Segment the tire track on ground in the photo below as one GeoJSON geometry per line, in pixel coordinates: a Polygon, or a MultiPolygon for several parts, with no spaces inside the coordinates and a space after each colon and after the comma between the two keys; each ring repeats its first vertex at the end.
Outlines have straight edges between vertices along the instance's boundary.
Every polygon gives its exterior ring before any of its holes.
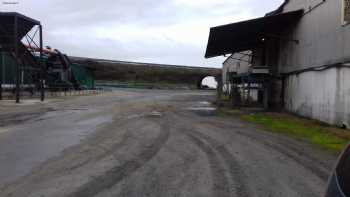
{"type": "Polygon", "coordinates": [[[276,151],[285,156],[293,160],[314,174],[322,180],[327,181],[329,176],[329,172],[332,167],[327,166],[321,161],[311,155],[307,154],[301,150],[298,149],[293,141],[293,139],[287,140],[282,137],[275,136],[268,134],[270,133],[265,134],[262,132],[253,132],[255,133],[250,132],[251,129],[259,129],[257,128],[253,128],[247,127],[241,128],[236,125],[229,123],[220,121],[220,122],[204,117],[198,117],[194,116],[182,111],[183,112],[177,112],[180,116],[185,117],[196,119],[206,125],[210,127],[214,126],[219,128],[223,128],[223,132],[227,133],[226,128],[235,128],[234,133],[235,133],[248,138],[271,149],[276,151]],[[241,131],[243,129],[250,131],[248,132],[241,131]],[[316,162],[319,165],[315,165],[316,162]]]}
{"type": "Polygon", "coordinates": [[[65,151],[69,153],[65,158],[69,157],[71,161],[68,165],[66,164],[64,168],[57,171],[59,173],[64,173],[65,170],[73,171],[93,161],[97,161],[101,160],[111,154],[116,150],[122,147],[127,145],[128,141],[132,138],[132,131],[134,131],[124,127],[128,124],[135,119],[126,119],[122,120],[118,120],[121,122],[114,124],[110,124],[106,125],[101,129],[108,130],[108,132],[96,133],[87,140],[87,144],[80,150],[80,154],[78,156],[73,153],[70,149],[65,151]],[[117,143],[114,143],[116,141],[114,132],[117,132],[115,128],[125,128],[126,131],[120,136],[121,140],[117,143]],[[105,141],[108,140],[113,140],[113,144],[112,145],[108,144],[106,146],[105,141]]]}
{"type": "MultiPolygon", "coordinates": [[[[117,143],[110,147],[105,147],[102,145],[104,139],[95,143],[90,146],[95,148],[93,149],[99,149],[103,152],[94,157],[88,157],[85,159],[77,163],[74,163],[66,169],[72,171],[81,167],[91,162],[92,161],[97,161],[101,160],[107,156],[111,154],[116,150],[122,147],[127,145],[128,141],[132,136],[130,133],[131,131],[130,132],[126,132],[121,136],[122,140],[118,143],[117,143]]],[[[92,150],[88,150],[90,151],[86,151],[90,154],[92,154],[92,150]]]]}
{"type": "MultiPolygon", "coordinates": [[[[311,156],[306,154],[302,151],[297,148],[292,146],[290,141],[275,137],[276,136],[269,136],[269,138],[263,137],[260,136],[264,134],[261,134],[255,133],[255,135],[249,134],[251,133],[236,130],[235,133],[248,138],[254,141],[270,148],[282,154],[298,163],[310,171],[322,180],[327,181],[329,176],[329,172],[330,168],[320,161],[316,159],[311,156]],[[273,142],[268,140],[266,139],[273,139],[273,142]],[[316,162],[319,165],[315,165],[316,162]]],[[[215,125],[222,128],[226,126],[227,126],[227,124],[225,125],[215,125]]]]}
{"type": "MultiPolygon", "coordinates": [[[[220,155],[228,169],[232,183],[234,186],[233,191],[237,196],[242,197],[248,197],[250,196],[246,186],[245,179],[246,181],[246,176],[243,172],[243,168],[235,158],[225,146],[223,145],[217,140],[204,134],[203,133],[198,131],[194,128],[190,130],[187,128],[183,128],[185,134],[188,135],[190,134],[194,136],[198,139],[200,139],[204,141],[209,144],[209,149],[210,147],[213,149],[220,155]]],[[[175,118],[182,117],[182,121],[178,120],[178,122],[182,122],[187,121],[183,118],[188,116],[188,120],[199,120],[198,117],[194,116],[189,117],[189,115],[175,110],[174,114],[178,115],[173,117],[175,118]]],[[[189,122],[185,125],[189,125],[193,124],[193,122],[189,122]]]]}
{"type": "Polygon", "coordinates": [[[94,178],[94,179],[78,188],[73,194],[69,195],[71,197],[90,197],[94,196],[103,191],[109,189],[124,179],[143,166],[156,155],[163,146],[167,141],[170,135],[170,129],[168,124],[166,120],[166,123],[161,124],[160,134],[158,135],[153,144],[148,146],[133,159],[127,161],[123,164],[115,167],[107,171],[103,174],[99,176],[94,178]]]}
{"type": "Polygon", "coordinates": [[[199,137],[206,140],[221,156],[225,163],[229,169],[229,174],[230,172],[231,179],[234,185],[234,191],[238,197],[249,197],[248,191],[246,187],[246,182],[245,184],[246,177],[242,169],[243,169],[239,163],[235,158],[224,145],[220,145],[220,142],[213,138],[209,136],[197,131],[193,131],[194,134],[199,137]]]}
{"type": "Polygon", "coordinates": [[[225,169],[222,165],[220,160],[215,151],[208,145],[200,139],[194,135],[189,132],[184,131],[183,133],[188,137],[188,139],[201,149],[206,155],[209,162],[209,164],[211,171],[213,179],[213,197],[229,197],[231,196],[230,191],[229,181],[228,180],[225,173],[225,169]]]}

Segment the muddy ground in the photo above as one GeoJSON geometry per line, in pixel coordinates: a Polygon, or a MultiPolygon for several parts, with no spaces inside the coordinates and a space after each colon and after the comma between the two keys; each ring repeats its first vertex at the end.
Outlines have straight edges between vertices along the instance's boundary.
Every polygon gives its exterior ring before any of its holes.
{"type": "Polygon", "coordinates": [[[45,103],[28,102],[18,105],[6,101],[0,102],[0,196],[22,197],[63,196],[91,197],[118,196],[133,197],[152,196],[227,197],[231,196],[292,197],[301,196],[320,197],[325,189],[328,176],[336,159],[336,155],[320,150],[312,145],[283,136],[266,132],[255,126],[242,121],[237,117],[218,117],[210,104],[215,98],[215,92],[196,91],[128,90],[124,89],[97,96],[88,96],[51,100],[45,103]]]}

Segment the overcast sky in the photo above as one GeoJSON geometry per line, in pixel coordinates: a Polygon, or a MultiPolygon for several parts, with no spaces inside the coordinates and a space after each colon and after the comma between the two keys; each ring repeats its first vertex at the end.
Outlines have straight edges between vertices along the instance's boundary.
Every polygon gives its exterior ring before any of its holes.
{"type": "Polygon", "coordinates": [[[16,11],[41,21],[44,28],[44,44],[61,50],[69,55],[120,60],[172,64],[196,66],[221,67],[224,57],[209,59],[204,58],[210,27],[230,23],[262,16],[267,12],[277,8],[283,0],[152,0],[0,0],[4,2],[20,2],[16,5],[7,5],[1,3],[1,11],[16,11]]]}

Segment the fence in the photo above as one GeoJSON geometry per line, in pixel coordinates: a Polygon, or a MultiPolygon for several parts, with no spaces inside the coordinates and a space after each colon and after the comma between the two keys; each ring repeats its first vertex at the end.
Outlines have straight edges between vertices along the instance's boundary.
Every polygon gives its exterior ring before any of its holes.
{"type": "MultiPolygon", "coordinates": [[[[105,92],[109,92],[109,90],[106,90],[101,88],[89,89],[77,90],[65,87],[59,88],[61,87],[57,87],[53,88],[46,88],[45,91],[45,98],[55,98],[59,97],[76,96],[82,96],[97,95],[101,94],[105,92]]],[[[22,85],[21,88],[20,94],[21,99],[40,99],[41,95],[39,90],[35,90],[34,86],[26,85],[22,85]]],[[[15,98],[15,93],[14,88],[11,87],[11,85],[3,85],[3,89],[1,97],[2,97],[0,100],[14,100],[15,98]]]]}

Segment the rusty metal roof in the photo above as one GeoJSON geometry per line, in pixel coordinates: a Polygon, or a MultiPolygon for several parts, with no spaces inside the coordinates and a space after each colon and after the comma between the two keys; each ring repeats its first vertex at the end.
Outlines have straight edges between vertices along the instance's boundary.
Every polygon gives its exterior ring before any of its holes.
{"type": "Polygon", "coordinates": [[[206,52],[205,57],[207,58],[229,54],[246,50],[249,50],[259,46],[259,45],[263,44],[263,39],[268,37],[268,35],[282,35],[285,28],[294,23],[302,16],[304,10],[299,10],[290,12],[277,14],[254,19],[231,24],[214,27],[210,29],[210,33],[206,52]]]}

